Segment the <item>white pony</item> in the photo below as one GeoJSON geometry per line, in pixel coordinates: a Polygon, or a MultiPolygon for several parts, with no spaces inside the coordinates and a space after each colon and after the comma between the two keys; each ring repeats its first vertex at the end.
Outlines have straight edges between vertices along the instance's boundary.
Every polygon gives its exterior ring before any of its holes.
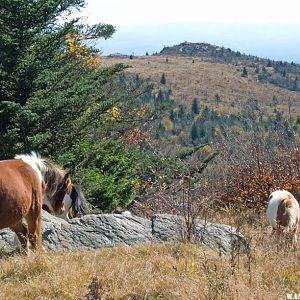
{"type": "Polygon", "coordinates": [[[270,194],[269,199],[268,207],[266,212],[268,221],[273,228],[279,235],[281,232],[285,232],[291,239],[292,246],[296,249],[297,239],[297,231],[300,220],[300,210],[298,201],[294,197],[291,193],[285,190],[276,190],[270,194]]]}

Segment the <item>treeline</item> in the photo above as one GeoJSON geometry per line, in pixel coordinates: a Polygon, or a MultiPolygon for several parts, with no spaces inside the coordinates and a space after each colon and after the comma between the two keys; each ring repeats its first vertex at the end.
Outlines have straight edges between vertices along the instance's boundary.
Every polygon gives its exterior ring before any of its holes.
{"type": "MultiPolygon", "coordinates": [[[[196,183],[196,188],[188,188],[187,195],[193,195],[193,205],[198,206],[198,211],[205,208],[202,201],[207,201],[213,205],[215,210],[221,207],[238,209],[251,208],[260,213],[264,211],[270,193],[276,189],[287,189],[296,195],[300,195],[299,158],[300,118],[279,110],[276,105],[276,97],[270,104],[274,111],[268,112],[261,107],[255,99],[248,99],[239,113],[226,114],[215,110],[206,105],[205,100],[195,98],[186,106],[173,99],[171,90],[167,90],[163,87],[145,100],[167,108],[157,121],[155,137],[166,153],[171,154],[175,153],[180,157],[189,148],[194,149],[203,144],[205,154],[213,154],[213,160],[207,165],[201,173],[201,181],[196,183]]],[[[171,175],[161,178],[161,184],[165,189],[163,194],[156,191],[156,209],[170,208],[171,204],[179,211],[186,200],[179,201],[176,207],[171,196],[165,200],[170,188],[181,192],[183,187],[178,187],[174,181],[170,182],[166,179],[171,175]]],[[[185,164],[180,168],[189,174],[193,174],[195,166],[199,169],[205,158],[202,151],[193,157],[190,164],[185,164]]],[[[189,180],[194,184],[193,177],[178,175],[178,169],[173,167],[173,177],[181,181],[189,180]]]]}
{"type": "MultiPolygon", "coordinates": [[[[178,138],[174,140],[182,146],[188,146],[212,142],[220,138],[225,138],[229,132],[234,132],[241,135],[254,130],[267,132],[265,131],[275,130],[279,128],[284,129],[286,134],[291,137],[295,134],[298,134],[300,130],[300,120],[299,116],[292,116],[285,113],[277,108],[278,100],[274,95],[270,102],[270,107],[273,111],[269,113],[260,107],[255,99],[248,99],[240,112],[227,114],[214,109],[208,106],[205,101],[195,97],[190,104],[186,105],[179,103],[172,98],[172,90],[167,90],[159,89],[156,94],[150,94],[144,101],[166,108],[158,123],[156,129],[156,138],[165,138],[173,136],[178,138]]],[[[216,103],[222,99],[217,93],[215,99],[216,103]]],[[[189,101],[184,102],[189,103],[189,101]]]]}

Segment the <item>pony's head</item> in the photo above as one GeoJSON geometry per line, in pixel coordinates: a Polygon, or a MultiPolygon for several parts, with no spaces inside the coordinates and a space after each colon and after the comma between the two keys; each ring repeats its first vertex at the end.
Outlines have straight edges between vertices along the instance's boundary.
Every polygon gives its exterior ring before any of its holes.
{"type": "Polygon", "coordinates": [[[48,199],[50,205],[49,206],[50,210],[57,214],[61,214],[64,209],[64,198],[67,193],[71,193],[73,185],[71,181],[70,174],[66,172],[56,165],[48,160],[45,160],[45,164],[47,167],[46,171],[44,175],[44,192],[48,199]]]}
{"type": "Polygon", "coordinates": [[[46,184],[45,194],[47,195],[52,208],[54,213],[59,214],[63,213],[64,207],[64,198],[66,194],[66,193],[70,193],[72,186],[70,175],[69,173],[66,173],[63,177],[61,181],[57,186],[57,187],[54,192],[49,189],[49,184],[46,184]]]}

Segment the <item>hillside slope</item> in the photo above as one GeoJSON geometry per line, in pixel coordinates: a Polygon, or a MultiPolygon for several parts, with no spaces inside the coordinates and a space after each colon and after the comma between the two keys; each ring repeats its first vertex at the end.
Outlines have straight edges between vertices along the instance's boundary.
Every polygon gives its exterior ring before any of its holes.
{"type": "MultiPolygon", "coordinates": [[[[236,113],[242,108],[249,99],[255,99],[264,108],[269,112],[273,111],[275,107],[285,113],[300,114],[300,92],[291,90],[260,80],[255,63],[251,68],[248,63],[246,67],[247,75],[243,77],[244,66],[235,64],[215,61],[212,57],[197,57],[169,55],[159,54],[161,55],[133,57],[132,59],[126,56],[104,57],[104,64],[123,63],[132,66],[126,71],[131,74],[137,74],[143,78],[150,78],[156,89],[171,90],[173,99],[184,105],[189,109],[194,98],[198,98],[202,106],[206,105],[220,112],[229,113],[236,113]],[[161,85],[160,80],[163,73],[166,79],[166,83],[161,85]]],[[[265,67],[266,71],[271,73],[274,67],[265,67]]]]}

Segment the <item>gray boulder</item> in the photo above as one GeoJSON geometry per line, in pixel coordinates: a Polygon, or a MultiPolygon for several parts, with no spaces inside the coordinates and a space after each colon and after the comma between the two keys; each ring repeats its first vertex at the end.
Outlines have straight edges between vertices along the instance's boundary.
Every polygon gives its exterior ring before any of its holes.
{"type": "MultiPolygon", "coordinates": [[[[186,226],[182,217],[164,214],[155,215],[151,220],[146,219],[129,214],[109,214],[87,215],[81,218],[77,218],[73,219],[69,222],[51,215],[43,210],[43,244],[46,249],[57,251],[64,250],[86,250],[95,249],[103,247],[112,247],[118,245],[133,245],[154,242],[162,242],[183,240],[186,236],[186,226]]],[[[247,243],[244,237],[233,228],[227,225],[207,223],[201,220],[197,220],[193,229],[193,240],[218,251],[226,253],[232,249],[238,247],[244,251],[247,247],[247,243]]],[[[14,233],[8,229],[0,230],[0,247],[8,248],[10,249],[15,248],[14,241],[14,233]]]]}
{"type": "MultiPolygon", "coordinates": [[[[200,219],[196,219],[194,226],[190,228],[192,242],[193,241],[207,246],[210,248],[223,253],[227,253],[233,250],[239,250],[242,252],[248,251],[248,244],[244,236],[238,232],[236,228],[228,225],[210,223],[200,219]]],[[[159,242],[168,241],[185,240],[188,235],[186,222],[184,218],[179,216],[166,214],[159,214],[152,217],[152,232],[155,239],[159,242]]]]}

